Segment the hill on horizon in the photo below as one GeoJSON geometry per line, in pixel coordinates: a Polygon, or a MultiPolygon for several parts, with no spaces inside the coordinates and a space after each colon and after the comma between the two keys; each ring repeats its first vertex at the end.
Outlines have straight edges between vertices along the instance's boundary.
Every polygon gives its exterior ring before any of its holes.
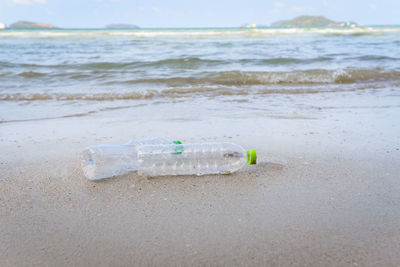
{"type": "Polygon", "coordinates": [[[38,22],[22,21],[18,21],[14,23],[13,23],[8,27],[11,29],[53,29],[58,28],[53,25],[45,23],[38,22]]]}
{"type": "Polygon", "coordinates": [[[312,16],[302,15],[294,18],[290,20],[282,20],[275,22],[270,25],[273,27],[282,27],[301,26],[349,26],[356,25],[356,23],[354,22],[336,22],[327,18],[323,16],[312,16]]]}

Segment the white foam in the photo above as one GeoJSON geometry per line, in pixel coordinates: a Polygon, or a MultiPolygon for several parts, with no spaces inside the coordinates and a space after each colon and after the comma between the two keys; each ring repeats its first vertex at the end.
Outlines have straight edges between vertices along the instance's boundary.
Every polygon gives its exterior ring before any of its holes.
{"type": "Polygon", "coordinates": [[[163,29],[157,30],[153,29],[117,30],[33,30],[6,30],[0,31],[0,37],[19,38],[46,38],[69,37],[87,37],[92,38],[116,36],[127,36],[139,38],[173,37],[191,37],[224,36],[245,36],[279,35],[302,34],[341,34],[345,35],[360,34],[377,34],[400,33],[400,26],[382,27],[370,27],[336,28],[270,28],[248,29],[163,29]]]}

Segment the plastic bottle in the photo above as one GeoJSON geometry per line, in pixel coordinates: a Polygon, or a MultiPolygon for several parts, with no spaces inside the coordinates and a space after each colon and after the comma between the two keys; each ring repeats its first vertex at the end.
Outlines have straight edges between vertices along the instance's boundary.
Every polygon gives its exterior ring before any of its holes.
{"type": "Polygon", "coordinates": [[[140,175],[151,176],[174,175],[195,175],[216,174],[220,173],[225,174],[231,173],[236,171],[243,167],[246,163],[251,164],[256,164],[256,151],[252,149],[246,151],[241,146],[231,143],[204,143],[182,144],[147,145],[138,147],[137,157],[138,159],[138,172],[140,175]]]}
{"type": "Polygon", "coordinates": [[[175,143],[180,144],[180,141],[171,141],[168,139],[160,137],[137,140],[132,140],[125,144],[105,144],[87,147],[82,153],[81,158],[81,166],[86,177],[91,180],[97,180],[110,177],[128,172],[129,171],[133,171],[137,169],[137,148],[142,145],[169,144],[175,143]]]}

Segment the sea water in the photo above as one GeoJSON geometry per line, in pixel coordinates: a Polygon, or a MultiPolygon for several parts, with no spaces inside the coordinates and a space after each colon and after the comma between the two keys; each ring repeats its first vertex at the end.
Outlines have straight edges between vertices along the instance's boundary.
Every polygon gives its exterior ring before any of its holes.
{"type": "Polygon", "coordinates": [[[0,122],[5,123],[18,121],[85,116],[110,110],[160,102],[171,103],[175,101],[215,102],[215,106],[228,105],[233,109],[245,106],[252,108],[267,106],[271,109],[289,109],[289,102],[297,108],[302,105],[304,97],[323,94],[328,98],[340,94],[398,94],[400,85],[400,26],[365,26],[349,28],[318,28],[202,29],[145,29],[123,30],[85,29],[31,30],[0,30],[0,122]]]}

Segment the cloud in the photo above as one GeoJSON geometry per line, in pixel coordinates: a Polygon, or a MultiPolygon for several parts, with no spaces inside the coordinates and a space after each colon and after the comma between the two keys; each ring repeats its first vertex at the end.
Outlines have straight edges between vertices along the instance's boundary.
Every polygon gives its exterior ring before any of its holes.
{"type": "Polygon", "coordinates": [[[30,5],[31,3],[31,1],[29,0],[12,0],[12,3],[19,5],[30,5]]]}
{"type": "Polygon", "coordinates": [[[40,4],[46,4],[47,2],[47,0],[12,0],[12,3],[18,5],[23,5],[40,4]]]}
{"type": "Polygon", "coordinates": [[[292,10],[296,12],[313,12],[317,10],[315,8],[305,7],[293,7],[292,10]]]}
{"type": "Polygon", "coordinates": [[[275,8],[273,9],[268,13],[275,14],[279,14],[281,11],[279,9],[275,8]]]}
{"type": "Polygon", "coordinates": [[[54,16],[55,14],[56,13],[52,10],[48,8],[45,8],[45,10],[46,14],[50,16],[54,16]]]}
{"type": "Polygon", "coordinates": [[[372,3],[368,4],[368,6],[369,8],[374,10],[375,8],[376,10],[376,4],[372,3]]]}
{"type": "Polygon", "coordinates": [[[304,12],[305,10],[305,8],[301,7],[293,7],[292,10],[298,12],[304,12]]]}
{"type": "Polygon", "coordinates": [[[276,7],[281,8],[286,6],[287,5],[283,2],[275,2],[272,4],[276,7]]]}
{"type": "Polygon", "coordinates": [[[158,7],[152,7],[151,10],[155,13],[161,13],[161,9],[158,7]]]}

